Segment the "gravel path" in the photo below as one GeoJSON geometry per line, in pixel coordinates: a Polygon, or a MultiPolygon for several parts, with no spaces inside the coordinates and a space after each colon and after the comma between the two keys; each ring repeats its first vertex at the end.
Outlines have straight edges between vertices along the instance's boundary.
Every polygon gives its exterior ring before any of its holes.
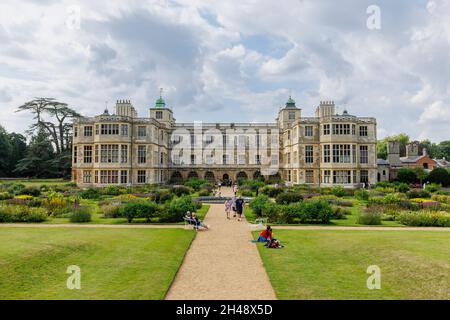
{"type": "MultiPolygon", "coordinates": [[[[166,297],[167,300],[263,300],[275,300],[276,296],[264,268],[255,244],[249,241],[253,239],[247,221],[227,220],[223,204],[211,205],[204,222],[212,228],[207,231],[200,231],[197,235],[186,255],[185,259],[166,297]]],[[[225,193],[226,189],[221,191],[225,193]]]]}

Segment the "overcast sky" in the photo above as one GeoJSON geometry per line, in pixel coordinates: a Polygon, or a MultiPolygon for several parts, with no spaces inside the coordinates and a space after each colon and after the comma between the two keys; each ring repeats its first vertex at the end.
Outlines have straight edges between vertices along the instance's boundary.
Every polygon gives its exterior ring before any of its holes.
{"type": "Polygon", "coordinates": [[[377,117],[378,123],[378,137],[404,132],[416,139],[450,140],[450,0],[339,0],[250,0],[210,0],[136,1],[93,0],[79,1],[44,0],[0,0],[0,124],[12,131],[24,131],[31,121],[30,115],[14,113],[17,106],[35,97],[54,97],[69,104],[83,115],[92,116],[103,112],[106,100],[111,111],[116,99],[131,99],[140,116],[145,116],[159,94],[159,88],[164,87],[164,96],[179,122],[197,121],[272,122],[276,117],[279,107],[285,103],[290,92],[305,116],[312,116],[320,100],[335,100],[339,113],[346,109],[353,115],[377,117]],[[373,16],[366,9],[371,5],[378,5],[381,13],[381,29],[367,28],[367,20],[373,16]]]}

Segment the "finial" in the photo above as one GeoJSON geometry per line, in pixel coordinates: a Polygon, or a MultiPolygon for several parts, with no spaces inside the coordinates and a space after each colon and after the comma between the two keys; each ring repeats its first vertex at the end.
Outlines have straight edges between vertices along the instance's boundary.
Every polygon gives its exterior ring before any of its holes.
{"type": "Polygon", "coordinates": [[[160,89],[160,98],[162,98],[163,90],[162,86],[160,89]]]}

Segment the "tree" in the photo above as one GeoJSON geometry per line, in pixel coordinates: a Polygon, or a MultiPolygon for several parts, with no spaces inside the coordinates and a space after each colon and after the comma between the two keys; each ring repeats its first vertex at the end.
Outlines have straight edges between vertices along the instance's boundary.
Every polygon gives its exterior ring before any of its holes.
{"type": "Polygon", "coordinates": [[[448,161],[450,158],[450,140],[446,140],[448,141],[443,141],[438,144],[435,156],[435,158],[441,159],[445,157],[448,161]]]}
{"type": "Polygon", "coordinates": [[[5,129],[0,125],[0,177],[4,176],[8,176],[9,170],[10,159],[12,148],[8,133],[7,133],[5,129]]]}
{"type": "Polygon", "coordinates": [[[72,125],[70,120],[80,116],[77,112],[70,108],[66,103],[60,102],[53,98],[36,98],[18,107],[17,112],[28,111],[34,114],[35,123],[29,128],[28,132],[33,133],[42,130],[47,134],[47,138],[55,148],[56,153],[53,161],[49,163],[55,170],[58,175],[65,177],[69,175],[72,161],[71,157],[72,155],[71,151],[72,145],[71,135],[72,125]]]}
{"type": "Polygon", "coordinates": [[[421,185],[426,178],[428,174],[427,173],[424,169],[425,168],[419,167],[417,167],[413,169],[415,173],[417,178],[420,182],[421,185]]]}
{"type": "Polygon", "coordinates": [[[400,168],[397,175],[397,180],[401,182],[408,183],[413,183],[418,180],[415,172],[413,169],[409,168],[400,168]]]}
{"type": "Polygon", "coordinates": [[[441,184],[444,187],[449,187],[450,185],[450,174],[446,169],[442,168],[437,168],[430,172],[430,173],[427,178],[427,181],[431,183],[441,184]]]}
{"type": "Polygon", "coordinates": [[[9,136],[11,147],[11,151],[9,159],[9,162],[8,175],[11,176],[13,175],[13,172],[18,162],[25,157],[27,148],[26,140],[25,136],[13,132],[9,134],[9,136]]]}
{"type": "Polygon", "coordinates": [[[41,178],[48,177],[56,177],[53,161],[55,157],[53,147],[48,135],[43,128],[39,128],[37,134],[32,137],[29,145],[27,148],[26,157],[19,161],[14,172],[28,176],[41,178]]]}

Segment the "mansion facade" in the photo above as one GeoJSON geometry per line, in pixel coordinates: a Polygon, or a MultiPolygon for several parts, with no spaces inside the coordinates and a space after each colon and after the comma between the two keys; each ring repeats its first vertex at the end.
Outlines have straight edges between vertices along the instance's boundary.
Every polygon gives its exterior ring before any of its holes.
{"type": "Polygon", "coordinates": [[[72,179],[80,186],[129,185],[176,183],[192,178],[206,179],[212,182],[243,179],[256,179],[261,176],[274,181],[283,180],[289,184],[306,184],[323,187],[337,185],[355,187],[377,183],[376,134],[376,118],[351,116],[346,110],[338,116],[334,102],[324,101],[317,106],[314,117],[304,117],[292,98],[281,108],[275,123],[177,123],[171,110],[161,96],[150,109],[148,118],[140,118],[130,101],[117,101],[114,114],[110,114],[107,109],[103,114],[90,118],[82,117],[73,121],[73,156],[72,179]]]}

